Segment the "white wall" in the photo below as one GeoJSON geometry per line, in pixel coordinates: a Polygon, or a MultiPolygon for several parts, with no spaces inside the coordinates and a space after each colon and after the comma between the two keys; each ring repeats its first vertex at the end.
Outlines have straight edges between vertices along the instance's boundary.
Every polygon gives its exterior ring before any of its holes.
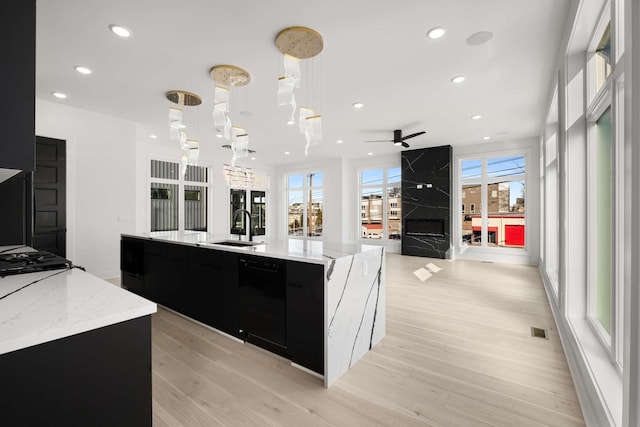
{"type": "Polygon", "coordinates": [[[104,278],[119,276],[119,248],[120,234],[135,231],[136,204],[134,187],[135,177],[135,145],[136,131],[134,122],[41,100],[36,100],[36,135],[66,140],[67,166],[67,256],[73,263],[84,267],[91,273],[104,278]]]}

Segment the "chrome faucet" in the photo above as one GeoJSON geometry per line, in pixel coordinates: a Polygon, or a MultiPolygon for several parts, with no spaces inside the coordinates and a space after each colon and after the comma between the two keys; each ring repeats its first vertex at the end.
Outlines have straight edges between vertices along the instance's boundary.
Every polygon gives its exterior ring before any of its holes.
{"type": "MultiPolygon", "coordinates": [[[[252,221],[251,214],[248,210],[244,209],[238,209],[233,213],[232,218],[232,223],[236,224],[235,223],[235,220],[237,215],[239,212],[243,213],[248,217],[249,237],[249,241],[252,241],[252,221]]],[[[241,239],[241,234],[238,234],[239,238],[240,241],[241,239]]]]}

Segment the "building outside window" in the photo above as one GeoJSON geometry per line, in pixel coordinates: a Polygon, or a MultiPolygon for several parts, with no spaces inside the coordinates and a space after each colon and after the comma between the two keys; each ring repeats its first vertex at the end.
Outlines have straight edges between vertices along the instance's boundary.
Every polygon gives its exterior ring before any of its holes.
{"type": "Polygon", "coordinates": [[[361,239],[377,239],[400,240],[402,227],[401,206],[401,171],[400,167],[368,169],[360,171],[360,202],[362,215],[360,221],[361,239]]]}
{"type": "Polygon", "coordinates": [[[462,159],[461,164],[461,187],[462,205],[469,204],[469,214],[461,213],[461,227],[462,245],[509,248],[525,248],[525,155],[513,155],[502,157],[494,157],[488,156],[478,159],[462,159]]]}
{"type": "Polygon", "coordinates": [[[156,160],[150,160],[150,231],[207,231],[209,182],[208,168],[200,166],[188,166],[183,177],[180,173],[180,165],[176,162],[171,162],[156,160]]]}
{"type": "Polygon", "coordinates": [[[303,237],[320,237],[323,233],[323,172],[311,172],[309,173],[287,175],[287,201],[288,211],[287,215],[288,233],[289,236],[303,237]]]}

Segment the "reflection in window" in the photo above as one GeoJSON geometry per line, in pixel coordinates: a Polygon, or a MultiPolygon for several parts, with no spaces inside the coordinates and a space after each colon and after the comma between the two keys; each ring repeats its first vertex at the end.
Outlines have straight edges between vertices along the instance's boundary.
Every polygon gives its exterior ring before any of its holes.
{"type": "Polygon", "coordinates": [[[611,110],[609,107],[596,123],[595,158],[595,237],[595,241],[593,247],[595,251],[595,313],[597,319],[606,331],[611,335],[611,281],[612,267],[611,263],[612,243],[612,200],[611,196],[612,188],[612,159],[611,128],[611,110]]]}
{"type": "Polygon", "coordinates": [[[596,91],[599,91],[602,87],[611,73],[611,35],[610,28],[611,24],[609,23],[596,49],[596,91]]]}

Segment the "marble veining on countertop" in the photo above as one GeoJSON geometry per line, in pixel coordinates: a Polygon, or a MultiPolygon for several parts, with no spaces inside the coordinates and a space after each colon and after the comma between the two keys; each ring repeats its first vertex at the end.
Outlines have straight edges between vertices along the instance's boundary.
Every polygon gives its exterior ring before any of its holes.
{"type": "Polygon", "coordinates": [[[285,239],[270,239],[265,242],[251,246],[241,247],[225,246],[214,243],[226,240],[235,240],[226,235],[214,235],[204,232],[185,231],[187,232],[171,231],[167,232],[157,232],[133,234],[123,234],[124,237],[131,237],[162,241],[201,247],[205,247],[239,253],[250,254],[299,261],[315,263],[326,263],[332,260],[374,249],[380,249],[379,245],[354,244],[330,242],[314,239],[289,238],[285,239]]]}
{"type": "MultiPolygon", "coordinates": [[[[53,270],[5,276],[0,279],[0,354],[6,353],[140,317],[156,312],[156,304],[76,268],[62,270],[53,270]]],[[[31,248],[24,248],[11,251],[9,246],[0,247],[0,252],[8,253],[26,251],[31,248]]]]}

